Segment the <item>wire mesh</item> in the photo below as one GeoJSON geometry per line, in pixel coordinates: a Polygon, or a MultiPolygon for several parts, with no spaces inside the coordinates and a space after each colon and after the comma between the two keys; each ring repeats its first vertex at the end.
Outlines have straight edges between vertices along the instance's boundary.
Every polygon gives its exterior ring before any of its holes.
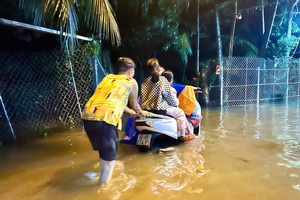
{"type": "MultiPolygon", "coordinates": [[[[284,59],[270,60],[265,60],[261,58],[232,57],[232,58],[224,58],[223,75],[223,91],[222,98],[223,106],[236,106],[252,104],[257,104],[265,102],[271,102],[278,101],[289,98],[300,97],[299,93],[300,85],[300,64],[299,60],[288,60],[284,59]]],[[[222,83],[218,85],[221,87],[222,83]]]]}
{"type": "MultiPolygon", "coordinates": [[[[82,47],[73,52],[69,58],[65,51],[54,49],[45,51],[25,52],[0,52],[0,91],[4,104],[2,107],[0,104],[0,141],[10,140],[13,138],[8,124],[8,120],[4,114],[6,110],[11,123],[17,138],[20,136],[24,137],[36,134],[42,134],[53,128],[65,128],[70,129],[81,125],[80,109],[82,109],[84,105],[92,94],[96,85],[95,80],[95,64],[95,60],[86,55],[84,47],[82,47]],[[77,99],[74,86],[76,86],[78,97],[77,99]],[[73,73],[71,73],[70,66],[72,64],[73,73]],[[74,81],[71,77],[74,76],[74,81]]],[[[103,72],[100,68],[98,76],[101,80],[104,76],[103,72]]]]}
{"type": "MultiPolygon", "coordinates": [[[[92,94],[96,86],[103,78],[105,74],[100,62],[87,55],[84,46],[79,48],[69,56],[65,51],[54,49],[45,51],[23,52],[19,51],[11,52],[4,52],[0,51],[0,94],[3,102],[0,106],[0,141],[9,140],[13,140],[13,134],[10,125],[12,125],[15,134],[17,138],[20,136],[24,137],[36,134],[46,133],[49,129],[60,127],[70,129],[81,126],[81,120],[80,111],[92,94]]],[[[224,58],[223,74],[223,78],[217,75],[212,75],[210,81],[210,86],[208,89],[208,93],[211,105],[218,105],[223,102],[222,106],[238,106],[252,104],[256,104],[290,98],[300,97],[300,64],[299,60],[266,60],[259,58],[232,57],[234,58],[224,58]],[[222,85],[220,81],[224,81],[222,85]]]]}

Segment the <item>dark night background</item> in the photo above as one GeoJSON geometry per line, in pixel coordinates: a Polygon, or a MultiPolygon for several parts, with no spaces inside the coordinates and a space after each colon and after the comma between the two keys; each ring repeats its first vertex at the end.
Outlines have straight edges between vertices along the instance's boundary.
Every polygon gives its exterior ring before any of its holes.
{"type": "MultiPolygon", "coordinates": [[[[145,64],[147,59],[154,57],[158,58],[162,66],[173,71],[175,75],[175,80],[182,82],[190,80],[197,76],[196,68],[197,62],[197,1],[166,0],[162,1],[155,0],[146,6],[133,0],[122,0],[118,1],[110,1],[113,8],[116,14],[116,18],[120,31],[122,42],[121,46],[117,48],[111,46],[109,41],[102,41],[102,56],[106,54],[106,60],[109,58],[108,64],[113,63],[116,58],[120,56],[127,56],[132,58],[138,65],[137,80],[142,79],[142,68],[145,64]],[[187,34],[191,45],[192,55],[188,56],[188,61],[186,64],[182,59],[180,53],[173,47],[177,37],[185,33],[187,34]]],[[[200,4],[199,14],[200,16],[200,44],[199,48],[200,56],[200,68],[205,70],[205,66],[210,65],[215,66],[217,57],[216,27],[215,16],[215,8],[219,8],[221,28],[223,56],[228,56],[229,42],[232,24],[232,18],[234,14],[234,4],[230,1],[219,0],[209,4],[200,4]]],[[[258,52],[262,45],[265,38],[262,32],[262,11],[260,5],[260,1],[254,1],[240,0],[238,6],[238,12],[242,15],[242,19],[236,21],[235,38],[235,43],[233,52],[233,56],[244,56],[254,57],[258,56],[258,52]]],[[[36,51],[54,48],[61,48],[59,36],[24,29],[0,24],[0,33],[1,51],[19,50],[30,51],[36,51]]],[[[284,36],[284,28],[278,29],[276,24],[282,24],[278,27],[284,27],[287,5],[287,1],[281,0],[278,9],[273,28],[270,43],[274,44],[274,48],[268,48],[262,57],[269,58],[278,57],[274,49],[278,48],[276,45],[280,35],[284,36]]],[[[16,1],[2,0],[0,4],[0,17],[3,18],[33,24],[31,19],[25,17],[24,13],[18,6],[16,1]]],[[[265,1],[265,23],[267,29],[271,22],[276,0],[265,1]]],[[[89,37],[97,35],[97,33],[90,30],[88,26],[83,23],[79,23],[79,29],[78,34],[89,37]]],[[[58,30],[57,24],[47,21],[42,26],[58,30]]],[[[293,36],[299,37],[298,27],[293,29],[293,36]]],[[[295,58],[300,58],[298,49],[292,56],[295,58]]],[[[299,20],[298,14],[293,20],[295,25],[299,20]]],[[[79,16],[79,22],[83,21],[79,16]]]]}

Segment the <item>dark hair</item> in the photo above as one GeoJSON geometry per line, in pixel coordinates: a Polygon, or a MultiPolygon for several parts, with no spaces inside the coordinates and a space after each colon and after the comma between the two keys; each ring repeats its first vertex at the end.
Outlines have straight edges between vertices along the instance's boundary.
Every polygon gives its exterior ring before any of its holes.
{"type": "Polygon", "coordinates": [[[158,82],[159,78],[159,71],[158,73],[159,64],[158,60],[154,58],[152,58],[147,61],[147,65],[144,71],[146,77],[152,76],[151,77],[151,81],[154,83],[158,82]]]}
{"type": "Polygon", "coordinates": [[[173,73],[169,70],[165,71],[162,72],[162,76],[164,76],[170,83],[172,81],[174,77],[173,73]]]}
{"type": "Polygon", "coordinates": [[[116,73],[125,72],[131,69],[132,68],[134,68],[134,70],[136,66],[133,60],[127,57],[119,57],[117,61],[116,68],[116,73]]]}

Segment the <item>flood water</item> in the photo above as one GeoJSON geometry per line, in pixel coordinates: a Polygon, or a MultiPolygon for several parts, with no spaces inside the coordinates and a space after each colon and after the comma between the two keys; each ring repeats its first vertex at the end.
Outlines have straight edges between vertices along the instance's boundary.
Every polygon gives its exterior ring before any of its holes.
{"type": "Polygon", "coordinates": [[[187,144],[176,146],[175,150],[167,152],[154,151],[147,153],[139,153],[135,147],[119,144],[117,159],[112,178],[109,184],[100,186],[97,184],[99,176],[98,154],[94,152],[85,134],[80,131],[69,133],[65,132],[50,135],[25,144],[21,144],[8,147],[4,146],[0,147],[0,199],[63,199],[90,200],[99,199],[104,200],[119,199],[128,200],[185,199],[194,200],[198,199],[213,200],[251,200],[255,199],[264,200],[300,200],[300,108],[299,101],[287,104],[271,104],[258,106],[239,107],[224,109],[202,109],[203,120],[201,126],[201,136],[187,144]]]}

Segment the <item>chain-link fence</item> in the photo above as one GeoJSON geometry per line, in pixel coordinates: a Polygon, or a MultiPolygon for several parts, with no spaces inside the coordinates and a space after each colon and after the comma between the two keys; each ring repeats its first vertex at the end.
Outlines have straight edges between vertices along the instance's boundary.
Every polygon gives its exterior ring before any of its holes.
{"type": "MultiPolygon", "coordinates": [[[[86,102],[92,94],[97,84],[101,81],[105,74],[99,61],[93,59],[87,55],[83,44],[78,49],[69,56],[66,51],[54,49],[45,51],[14,51],[6,52],[0,50],[0,142],[12,140],[15,138],[20,138],[46,133],[50,130],[56,128],[69,128],[81,126],[81,110],[86,102]]],[[[259,58],[255,58],[233,57],[235,58],[224,58],[224,65],[220,75],[213,74],[210,79],[210,86],[208,89],[209,101],[222,106],[234,106],[252,104],[258,104],[264,102],[300,97],[300,64],[299,60],[266,60],[259,58]]]]}
{"type": "Polygon", "coordinates": [[[100,63],[91,58],[87,55],[83,46],[79,48],[69,56],[66,51],[54,49],[45,51],[18,51],[10,52],[0,51],[0,134],[0,141],[8,141],[13,139],[14,137],[19,138],[47,133],[50,129],[61,128],[71,128],[81,125],[81,114],[80,110],[92,94],[97,84],[105,76],[99,65],[100,63]]]}
{"type": "Polygon", "coordinates": [[[210,92],[211,100],[219,101],[221,106],[235,106],[278,101],[285,99],[300,97],[300,60],[286,60],[282,59],[276,60],[265,60],[261,58],[231,57],[233,58],[225,58],[223,68],[218,78],[214,81],[214,85],[209,88],[210,92]]]}

